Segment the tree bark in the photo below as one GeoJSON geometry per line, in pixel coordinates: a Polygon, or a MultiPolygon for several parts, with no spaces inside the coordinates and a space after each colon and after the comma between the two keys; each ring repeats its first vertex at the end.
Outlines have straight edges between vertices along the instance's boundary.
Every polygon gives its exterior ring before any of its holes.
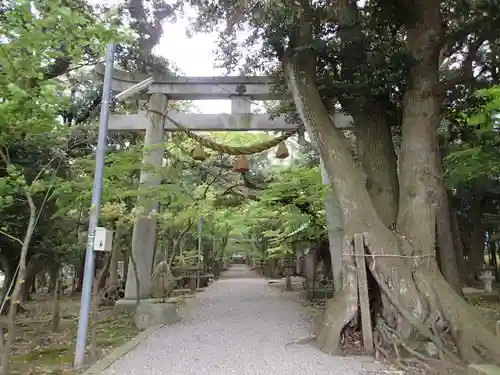
{"type": "Polygon", "coordinates": [[[429,0],[420,0],[416,10],[417,20],[408,33],[408,46],[415,60],[409,79],[405,96],[402,127],[403,138],[400,160],[400,197],[396,231],[389,230],[379,217],[364,184],[363,172],[355,165],[342,132],[334,126],[319,94],[314,77],[316,67],[310,51],[305,47],[300,53],[292,47],[309,45],[313,34],[306,19],[301,22],[297,38],[291,40],[291,47],[285,52],[284,63],[286,79],[298,112],[312,139],[316,143],[331,182],[339,199],[339,206],[344,222],[344,287],[328,304],[318,338],[321,349],[330,353],[338,351],[341,332],[358,314],[358,298],[353,253],[353,236],[358,233],[363,233],[368,266],[381,291],[383,307],[380,332],[386,332],[386,327],[390,327],[391,337],[395,333],[404,342],[412,342],[416,335],[434,343],[444,358],[461,363],[443,341],[442,334],[448,328],[456,347],[464,361],[473,362],[481,359],[495,363],[500,362],[500,347],[495,336],[487,328],[477,312],[455,293],[439,272],[434,257],[437,189],[435,167],[437,133],[436,127],[439,122],[440,101],[434,93],[438,80],[439,49],[435,46],[441,25],[439,4],[429,0]]]}
{"type": "Polygon", "coordinates": [[[430,0],[421,0],[426,4],[421,7],[422,17],[408,33],[408,47],[412,55],[417,61],[410,70],[408,82],[403,102],[404,107],[401,130],[402,138],[400,156],[400,194],[397,227],[411,241],[414,253],[421,255],[433,255],[435,247],[436,219],[436,208],[439,195],[438,188],[439,174],[436,167],[437,153],[437,129],[440,119],[441,100],[435,93],[439,80],[439,49],[435,46],[440,34],[441,21],[438,2],[434,5],[428,4],[430,0]]]}
{"type": "MultiPolygon", "coordinates": [[[[12,282],[13,278],[13,274],[12,270],[13,268],[11,264],[5,255],[0,253],[0,261],[4,275],[4,282],[1,294],[1,302],[5,298],[8,292],[9,287],[12,282]]],[[[0,314],[4,313],[0,310],[0,314]]]]}
{"type": "Polygon", "coordinates": [[[84,251],[80,265],[78,268],[77,277],[77,284],[75,290],[76,293],[80,293],[82,292],[83,284],[85,259],[86,257],[85,253],[84,251]]]}
{"type": "Polygon", "coordinates": [[[437,218],[437,237],[439,248],[439,259],[440,268],[446,280],[459,296],[463,295],[457,259],[457,253],[455,249],[455,242],[453,239],[453,234],[450,211],[450,206],[447,192],[444,187],[443,180],[443,172],[441,160],[441,155],[437,155],[436,160],[436,168],[439,178],[437,182],[438,199],[437,218]]]}
{"type": "Polygon", "coordinates": [[[492,249],[492,264],[495,269],[495,274],[497,282],[498,281],[500,281],[500,271],[498,263],[498,253],[499,255],[498,246],[498,242],[493,242],[491,243],[492,249]]]}
{"type": "Polygon", "coordinates": [[[49,268],[49,275],[50,279],[48,289],[48,294],[53,293],[54,289],[56,285],[57,281],[58,268],[55,266],[53,266],[49,268]]]}
{"type": "Polygon", "coordinates": [[[108,285],[115,285],[118,281],[118,264],[120,256],[120,248],[119,244],[120,244],[119,240],[121,236],[121,225],[117,223],[115,230],[115,238],[113,244],[111,261],[109,270],[108,285]]]}
{"type": "Polygon", "coordinates": [[[16,329],[16,317],[19,306],[19,299],[21,292],[23,282],[24,283],[26,275],[26,260],[30,243],[32,238],[36,223],[36,219],[37,209],[28,187],[26,187],[25,196],[29,206],[29,217],[27,227],[20,254],[19,267],[18,276],[11,297],[11,302],[7,319],[8,335],[4,346],[4,350],[2,354],[2,362],[1,375],[9,375],[9,356],[17,334],[16,329]]]}
{"type": "Polygon", "coordinates": [[[58,267],[56,279],[56,284],[54,289],[53,298],[53,302],[51,322],[51,332],[58,332],[60,324],[60,305],[61,283],[61,271],[60,267],[58,267]]]}
{"type": "MultiPolygon", "coordinates": [[[[100,322],[99,306],[101,301],[100,294],[101,286],[104,285],[108,274],[111,261],[112,254],[106,256],[105,263],[103,267],[94,280],[93,286],[91,306],[93,319],[91,333],[91,358],[96,361],[97,355],[97,329],[100,322]]],[[[97,267],[96,270],[97,273],[97,267]]]]}
{"type": "Polygon", "coordinates": [[[483,197],[479,197],[474,199],[471,205],[470,214],[470,220],[473,226],[468,254],[467,269],[467,281],[469,285],[474,284],[478,270],[481,268],[484,263],[485,247],[485,224],[482,215],[483,206],[485,201],[483,197]]]}
{"type": "Polygon", "coordinates": [[[26,281],[23,285],[21,292],[20,299],[21,302],[25,302],[29,297],[37,272],[39,271],[37,262],[33,259],[31,259],[28,263],[26,269],[26,281]]]}
{"type": "Polygon", "coordinates": [[[160,262],[164,260],[165,256],[164,251],[164,241],[162,240],[157,240],[156,242],[155,253],[153,263],[153,269],[155,269],[160,262]]]}
{"type": "MultiPolygon", "coordinates": [[[[453,237],[455,245],[457,264],[460,280],[460,281],[463,286],[466,282],[467,275],[466,274],[466,266],[465,261],[464,248],[462,238],[462,234],[460,228],[458,217],[456,211],[453,210],[452,204],[450,204],[450,214],[452,223],[453,231],[453,237]]],[[[451,202],[450,198],[448,202],[451,202]]]]}
{"type": "Polygon", "coordinates": [[[398,200],[399,186],[397,172],[397,158],[394,147],[390,125],[383,113],[382,109],[377,109],[376,106],[364,106],[366,112],[357,114],[356,111],[351,111],[355,124],[355,132],[358,157],[361,163],[366,176],[366,185],[369,194],[382,222],[388,227],[392,226],[395,222],[398,210],[398,200]]]}
{"type": "Polygon", "coordinates": [[[97,276],[96,274],[97,285],[93,287],[97,287],[97,293],[98,293],[103,289],[105,288],[109,274],[110,265],[111,265],[112,254],[108,254],[110,255],[104,256],[104,263],[100,272],[99,273],[97,267],[96,270],[97,276]]]}
{"type": "MultiPolygon", "coordinates": [[[[398,199],[399,185],[397,173],[397,158],[394,147],[391,129],[390,111],[380,102],[380,98],[374,98],[368,93],[364,96],[349,93],[347,97],[341,96],[340,101],[343,108],[349,112],[354,119],[357,151],[359,160],[366,175],[366,185],[373,203],[382,221],[388,228],[395,223],[398,210],[398,199]]],[[[340,55],[342,80],[356,83],[360,64],[369,64],[370,58],[366,52],[367,42],[363,32],[360,11],[356,2],[348,0],[341,0],[336,3],[336,15],[339,26],[338,34],[341,40],[341,51],[340,55]]]]}
{"type": "Polygon", "coordinates": [[[126,282],[128,274],[128,271],[130,259],[130,255],[131,249],[129,248],[124,252],[124,256],[123,273],[124,273],[122,277],[125,282],[126,282]]]}

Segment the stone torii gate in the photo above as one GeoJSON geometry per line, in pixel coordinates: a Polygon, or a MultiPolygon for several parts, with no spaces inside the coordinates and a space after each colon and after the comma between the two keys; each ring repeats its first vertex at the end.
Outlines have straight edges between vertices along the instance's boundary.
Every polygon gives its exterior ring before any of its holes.
{"type": "MultiPolygon", "coordinates": [[[[259,76],[191,77],[168,77],[156,77],[147,90],[139,95],[129,99],[149,99],[148,110],[128,115],[112,115],[108,127],[109,131],[145,131],[144,145],[148,150],[143,157],[143,166],[151,165],[156,168],[162,167],[164,152],[162,145],[168,132],[179,130],[174,124],[160,114],[166,113],[169,100],[205,100],[222,99],[231,100],[231,114],[194,114],[169,111],[169,117],[192,131],[290,131],[296,127],[292,124],[286,123],[283,118],[269,119],[268,114],[251,114],[251,105],[253,101],[283,99],[272,92],[271,87],[274,78],[259,76]]],[[[138,213],[135,219],[132,240],[132,253],[136,262],[140,288],[139,293],[141,299],[149,298],[151,293],[151,273],[155,251],[156,231],[156,218],[150,214],[156,210],[157,203],[142,200],[139,196],[136,206],[138,213]]],[[[341,263],[342,222],[333,194],[325,200],[325,208],[330,245],[330,250],[332,254],[334,279],[339,279],[341,263]]],[[[149,77],[114,69],[113,73],[112,90],[116,92],[123,92],[149,77]]],[[[140,185],[147,187],[161,184],[161,176],[150,169],[142,167],[140,174],[140,185]]],[[[136,300],[136,276],[131,263],[129,266],[125,295],[125,300],[136,300]]],[[[351,127],[351,117],[337,112],[334,116],[334,122],[338,128],[347,129],[351,127]]],[[[104,73],[104,66],[100,65],[96,67],[97,76],[102,80],[104,73]]],[[[323,183],[328,183],[326,173],[322,166],[323,183]]]]}

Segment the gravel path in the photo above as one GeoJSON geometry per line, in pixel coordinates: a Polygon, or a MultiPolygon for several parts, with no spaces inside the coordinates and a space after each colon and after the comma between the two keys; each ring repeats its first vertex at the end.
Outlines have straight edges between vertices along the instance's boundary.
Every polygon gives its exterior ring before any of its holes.
{"type": "Polygon", "coordinates": [[[221,279],[213,284],[188,304],[182,321],[174,325],[161,328],[105,371],[103,375],[233,375],[353,375],[386,374],[382,366],[369,358],[328,356],[311,345],[284,345],[309,334],[310,323],[299,305],[292,301],[282,298],[268,286],[267,281],[259,277],[245,266],[234,265],[221,279]]]}

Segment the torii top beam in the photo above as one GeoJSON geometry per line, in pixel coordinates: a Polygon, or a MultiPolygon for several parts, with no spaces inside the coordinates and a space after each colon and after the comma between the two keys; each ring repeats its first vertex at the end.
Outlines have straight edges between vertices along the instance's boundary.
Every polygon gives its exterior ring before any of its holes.
{"type": "MultiPolygon", "coordinates": [[[[163,76],[161,77],[153,77],[154,81],[147,92],[147,94],[161,93],[166,95],[171,100],[198,100],[229,99],[242,96],[256,100],[278,100],[283,98],[281,96],[272,92],[271,87],[275,79],[271,77],[263,76],[235,76],[213,77],[187,77],[163,76]]],[[[122,70],[115,69],[113,74],[112,91],[121,92],[148,78],[146,75],[126,72],[122,70]]],[[[95,72],[102,78],[104,74],[104,65],[101,64],[96,66],[95,72]]]]}
{"type": "MultiPolygon", "coordinates": [[[[159,93],[166,95],[169,100],[199,100],[228,99],[232,101],[231,114],[190,114],[174,112],[170,115],[177,121],[193,131],[283,131],[294,129],[296,125],[287,123],[282,117],[270,120],[268,114],[252,114],[249,106],[253,100],[278,100],[284,98],[271,89],[275,78],[263,76],[190,77],[156,77],[146,93],[142,96],[138,95],[134,98],[147,99],[148,95],[159,93]]],[[[145,111],[131,115],[112,115],[108,126],[110,131],[140,131],[144,130],[149,120],[145,111]]],[[[112,90],[121,93],[149,77],[142,74],[129,73],[122,70],[115,69],[113,73],[112,90]]],[[[334,114],[332,118],[336,126],[341,129],[351,128],[352,118],[339,112],[334,114]]],[[[104,74],[104,65],[97,65],[95,71],[101,80],[104,74]]],[[[178,129],[169,121],[165,121],[164,130],[173,131],[178,129]]]]}

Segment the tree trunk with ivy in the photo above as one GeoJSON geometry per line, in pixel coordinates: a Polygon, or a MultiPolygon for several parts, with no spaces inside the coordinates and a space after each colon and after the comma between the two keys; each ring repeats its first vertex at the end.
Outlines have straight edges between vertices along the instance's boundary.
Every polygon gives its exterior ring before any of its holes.
{"type": "MultiPolygon", "coordinates": [[[[353,236],[358,233],[363,234],[368,267],[378,285],[382,305],[377,325],[378,331],[385,344],[403,345],[409,351],[419,347],[418,341],[429,341],[435,344],[441,355],[451,363],[462,364],[455,351],[467,362],[500,362],[500,342],[487,327],[477,311],[463,300],[443,278],[435,262],[436,207],[439,179],[436,169],[437,128],[440,118],[441,99],[436,92],[439,83],[438,66],[440,49],[436,42],[441,32],[440,5],[430,0],[422,0],[416,10],[416,21],[408,29],[407,45],[415,63],[410,71],[405,94],[401,129],[400,178],[398,211],[395,229],[386,228],[365,185],[364,173],[354,162],[343,134],[333,124],[319,94],[315,80],[315,63],[310,51],[302,49],[300,53],[290,48],[283,59],[287,82],[300,116],[310,135],[317,145],[339,202],[344,224],[343,259],[343,288],[327,305],[323,325],[319,327],[318,340],[324,352],[333,353],[338,351],[341,337],[347,326],[358,316],[358,300],[356,271],[353,259],[353,236]]],[[[297,39],[292,41],[291,46],[306,45],[311,39],[310,30],[302,24],[297,39]]]]}

